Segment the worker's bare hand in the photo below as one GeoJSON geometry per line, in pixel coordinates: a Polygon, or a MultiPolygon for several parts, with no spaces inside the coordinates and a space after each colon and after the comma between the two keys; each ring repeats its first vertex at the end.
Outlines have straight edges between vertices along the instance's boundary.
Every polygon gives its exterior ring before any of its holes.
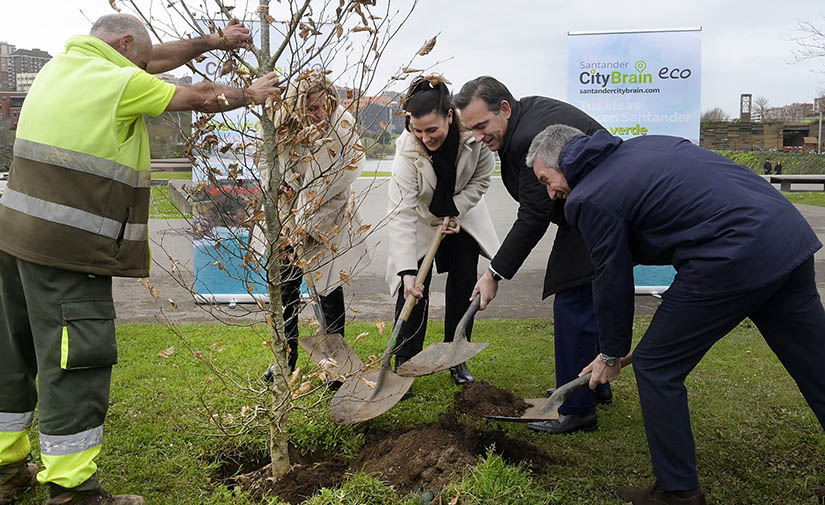
{"type": "Polygon", "coordinates": [[[263,104],[267,98],[275,96],[280,96],[282,90],[278,86],[280,81],[278,75],[274,72],[270,72],[254,81],[249,87],[244,90],[247,100],[257,105],[263,104]]]}
{"type": "Polygon", "coordinates": [[[593,361],[579,373],[579,377],[588,373],[592,373],[589,383],[590,389],[594,389],[598,384],[602,384],[614,381],[618,378],[621,370],[621,366],[617,364],[617,365],[610,367],[604,364],[600,357],[597,355],[593,361]]]}
{"type": "Polygon", "coordinates": [[[478,295],[481,297],[479,309],[481,310],[485,310],[489,302],[495,298],[498,287],[498,281],[494,280],[489,271],[487,271],[478,280],[473,290],[470,300],[474,299],[478,295]]]}
{"type": "Polygon", "coordinates": [[[419,300],[423,298],[424,290],[423,284],[416,284],[416,276],[412,275],[403,275],[404,293],[404,297],[406,298],[411,295],[412,295],[416,298],[415,303],[417,304],[419,300]]]}
{"type": "Polygon", "coordinates": [[[226,50],[232,50],[244,48],[248,48],[253,40],[250,34],[250,30],[237,19],[233,18],[229,22],[222,30],[222,35],[217,33],[211,35],[213,38],[213,44],[215,49],[226,50]]]}
{"type": "Polygon", "coordinates": [[[445,235],[451,234],[455,234],[459,233],[460,229],[460,221],[458,217],[452,217],[446,216],[443,220],[441,233],[445,235]]]}

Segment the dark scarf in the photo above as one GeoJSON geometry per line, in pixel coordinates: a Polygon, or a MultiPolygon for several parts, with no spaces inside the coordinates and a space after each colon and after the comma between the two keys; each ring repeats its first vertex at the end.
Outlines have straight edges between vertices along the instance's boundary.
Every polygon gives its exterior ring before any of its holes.
{"type": "Polygon", "coordinates": [[[429,209],[432,214],[437,217],[457,217],[459,212],[454,203],[453,196],[455,191],[457,167],[456,163],[459,145],[459,131],[456,120],[450,126],[446,137],[440,148],[433,152],[426,149],[432,160],[432,165],[436,175],[437,182],[429,209]]]}

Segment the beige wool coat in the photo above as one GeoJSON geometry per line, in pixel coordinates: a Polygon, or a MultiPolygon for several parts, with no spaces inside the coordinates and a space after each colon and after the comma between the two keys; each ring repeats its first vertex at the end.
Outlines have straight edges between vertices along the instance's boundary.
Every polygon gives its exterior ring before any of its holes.
{"type": "MultiPolygon", "coordinates": [[[[437,181],[432,162],[423,145],[411,132],[405,130],[396,142],[396,150],[389,187],[389,242],[386,281],[392,294],[396,292],[401,282],[398,273],[405,270],[418,270],[418,260],[425,256],[433,235],[432,221],[438,219],[429,210],[437,181]]],[[[462,130],[456,165],[456,186],[453,200],[458,211],[461,229],[473,237],[479,245],[481,254],[488,259],[492,258],[500,244],[483,196],[489,188],[495,164],[492,152],[482,143],[475,141],[470,131],[462,130]]]]}
{"type": "MultiPolygon", "coordinates": [[[[343,283],[349,283],[351,277],[371,262],[372,249],[367,242],[368,231],[358,210],[359,204],[352,188],[364,167],[366,158],[362,148],[354,148],[355,144],[362,145],[354,129],[355,121],[351,114],[342,107],[337,105],[330,118],[331,127],[310,146],[297,146],[279,153],[280,166],[289,168],[283,179],[295,190],[294,203],[281,195],[279,201],[284,233],[302,261],[298,265],[306,272],[312,274],[317,292],[324,297],[343,283]]],[[[267,173],[262,169],[261,174],[265,191],[278,187],[281,181],[270,181],[267,173]]]]}

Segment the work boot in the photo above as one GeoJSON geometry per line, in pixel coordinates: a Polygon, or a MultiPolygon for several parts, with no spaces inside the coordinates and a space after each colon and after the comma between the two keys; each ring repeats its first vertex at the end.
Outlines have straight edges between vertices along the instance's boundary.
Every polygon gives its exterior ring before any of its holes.
{"type": "Polygon", "coordinates": [[[17,498],[36,484],[36,475],[40,469],[34,464],[28,464],[23,461],[0,467],[0,505],[10,505],[16,502],[17,498]]]}
{"type": "Polygon", "coordinates": [[[660,488],[656,482],[651,487],[645,487],[623,486],[616,490],[615,495],[619,498],[635,505],[707,505],[704,494],[697,491],[698,494],[688,497],[681,497],[676,494],[665,491],[660,488]]]}
{"type": "Polygon", "coordinates": [[[466,363],[462,363],[458,365],[450,368],[450,372],[453,379],[456,385],[463,385],[468,384],[474,382],[474,377],[470,373],[466,366],[466,363]]]}
{"type": "Polygon", "coordinates": [[[825,486],[817,485],[811,485],[810,487],[818,501],[817,504],[825,505],[825,486]]]}
{"type": "Polygon", "coordinates": [[[95,492],[79,492],[69,491],[61,494],[46,501],[44,505],[145,505],[143,497],[135,495],[113,495],[103,490],[99,490],[95,492]]]}

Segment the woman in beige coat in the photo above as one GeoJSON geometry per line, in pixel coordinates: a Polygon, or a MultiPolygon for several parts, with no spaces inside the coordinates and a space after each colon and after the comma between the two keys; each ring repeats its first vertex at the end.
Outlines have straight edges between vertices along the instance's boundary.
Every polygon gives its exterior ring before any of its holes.
{"type": "Polygon", "coordinates": [[[297,358],[298,320],[301,281],[305,273],[317,291],[328,333],[345,334],[345,303],[342,283],[348,283],[351,275],[368,264],[371,259],[351,186],[363,169],[365,157],[351,114],[338,104],[337,90],[327,78],[312,70],[290,83],[281,106],[273,119],[276,126],[276,138],[279,161],[284,174],[282,180],[271,180],[265,170],[261,175],[265,192],[272,187],[279,188],[279,207],[283,229],[281,237],[288,245],[281,244],[282,278],[282,299],[287,339],[290,347],[289,364],[294,370],[297,358]]]}
{"type": "MultiPolygon", "coordinates": [[[[415,285],[416,272],[427,250],[435,228],[431,224],[434,219],[443,218],[442,231],[445,235],[436,256],[436,268],[439,273],[448,272],[445,305],[445,342],[452,341],[458,322],[470,304],[469,300],[477,277],[478,254],[491,258],[500,245],[483,197],[489,187],[494,167],[493,155],[484,144],[475,141],[469,131],[460,129],[449,91],[440,76],[419,77],[410,87],[404,105],[407,115],[407,129],[397,140],[389,191],[389,229],[390,245],[386,278],[392,293],[397,292],[396,320],[408,294],[413,294],[418,301],[396,344],[395,368],[422,350],[428,318],[428,295],[432,270],[423,284],[415,285]],[[449,222],[455,223],[455,228],[448,228],[449,222]]],[[[450,369],[456,384],[466,384],[474,380],[464,363],[450,369]]],[[[466,330],[468,338],[472,330],[471,320],[466,330]]]]}

